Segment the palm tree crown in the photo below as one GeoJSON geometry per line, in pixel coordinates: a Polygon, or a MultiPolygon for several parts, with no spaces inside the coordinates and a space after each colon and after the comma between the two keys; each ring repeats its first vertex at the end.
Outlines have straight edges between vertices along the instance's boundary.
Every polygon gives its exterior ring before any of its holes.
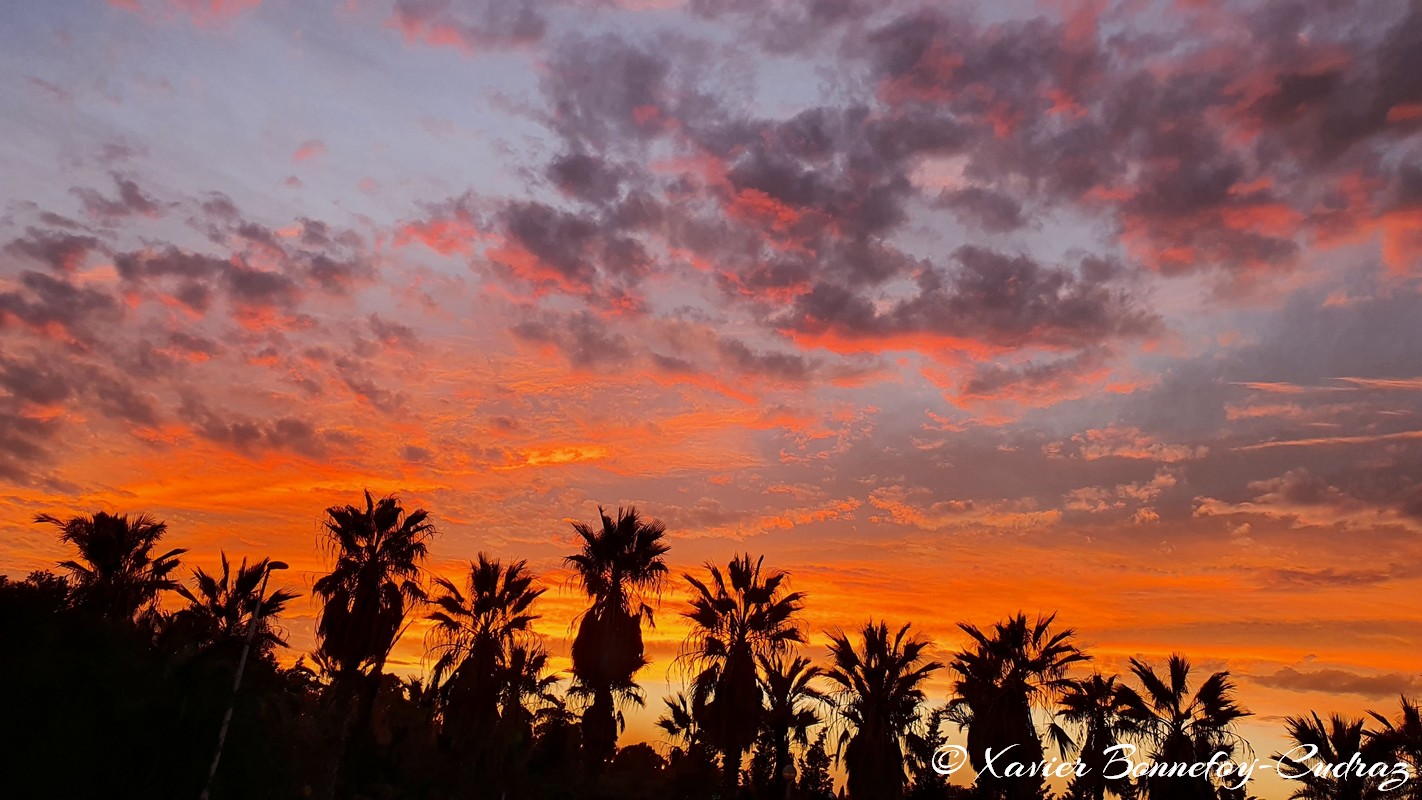
{"type": "Polygon", "coordinates": [[[286,642],[272,624],[272,620],[281,615],[288,603],[300,595],[281,589],[274,590],[265,597],[259,597],[258,592],[269,563],[268,558],[249,566],[244,558],[234,576],[224,551],[220,554],[221,573],[212,576],[200,568],[193,569],[193,589],[178,584],[174,589],[191,604],[175,616],[175,622],[192,625],[203,644],[208,645],[246,638],[254,614],[258,614],[254,643],[260,652],[275,646],[286,646],[286,642]]]}
{"type": "Polygon", "coordinates": [[[1290,795],[1291,800],[1376,800],[1384,795],[1378,779],[1347,770],[1339,774],[1327,769],[1315,770],[1318,765],[1348,764],[1356,755],[1365,763],[1382,762],[1379,743],[1364,731],[1364,719],[1348,719],[1334,713],[1326,723],[1315,711],[1306,716],[1289,716],[1284,723],[1289,738],[1297,747],[1273,757],[1285,775],[1293,775],[1299,786],[1290,795]]]}
{"type": "Polygon", "coordinates": [[[431,651],[439,654],[432,671],[432,684],[469,717],[487,722],[495,717],[507,678],[523,679],[532,653],[520,643],[537,643],[530,625],[539,617],[530,611],[534,602],[546,589],[535,587],[533,576],[526,571],[526,561],[517,561],[506,567],[481,552],[470,565],[464,592],[449,579],[437,578],[435,583],[444,591],[433,600],[436,610],[427,616],[435,624],[430,634],[434,642],[431,651]]]}
{"type": "Polygon", "coordinates": [[[410,605],[423,601],[425,594],[418,581],[427,551],[427,540],[436,532],[427,512],[421,509],[407,515],[394,495],[375,501],[367,490],[364,509],[349,505],[328,507],[323,527],[336,552],[336,562],[331,572],[314,583],[314,591],[324,599],[317,631],[324,651],[342,676],[380,671],[401,632],[410,605]]]}
{"type": "Polygon", "coordinates": [[[971,624],[958,625],[972,640],[972,646],[957,653],[949,666],[957,675],[948,709],[949,718],[968,731],[968,752],[980,775],[979,784],[1012,800],[1022,800],[1040,795],[1044,779],[1039,775],[1008,777],[983,772],[988,750],[1000,752],[1015,745],[1013,761],[1030,765],[1041,761],[1043,750],[1032,710],[1049,706],[1067,684],[1066,674],[1070,666],[1088,659],[1073,643],[1074,630],[1053,630],[1055,614],[1030,620],[1021,612],[984,632],[971,624]]]}
{"type": "Polygon", "coordinates": [[[943,665],[926,657],[931,642],[910,635],[909,623],[892,635],[886,622],[867,623],[861,632],[858,646],[844,633],[832,634],[829,648],[830,662],[823,675],[838,687],[833,699],[844,724],[839,743],[845,762],[849,794],[854,797],[869,797],[896,800],[903,795],[905,779],[905,751],[912,749],[915,738],[921,737],[920,714],[925,697],[922,684],[943,665]]]}
{"type": "Polygon", "coordinates": [[[74,583],[77,604],[107,617],[130,618],[151,605],[160,591],[176,589],[178,585],[169,575],[179,566],[179,557],[187,551],[179,547],[154,556],[152,551],[166,532],[166,524],[142,513],[131,519],[127,515],[98,512],[90,516],[78,515],[63,520],[47,514],[37,516],[34,522],[51,524],[59,528],[61,541],[76,546],[80,559],[62,561],[59,565],[67,570],[74,583]]]}
{"type": "MultiPolygon", "coordinates": [[[[1216,672],[1208,676],[1192,694],[1190,690],[1190,663],[1177,653],[1168,659],[1166,676],[1159,676],[1152,667],[1136,659],[1131,659],[1132,672],[1142,684],[1144,696],[1132,690],[1123,695],[1133,716],[1145,730],[1154,746],[1152,760],[1158,763],[1186,763],[1207,762],[1216,751],[1232,755],[1241,740],[1234,733],[1234,723],[1251,713],[1236,704],[1233,683],[1227,671],[1216,672]]],[[[1150,776],[1146,787],[1153,800],[1210,800],[1216,795],[1208,778],[1150,776]]]]}
{"type": "Polygon", "coordinates": [[[1095,672],[1090,677],[1068,681],[1063,688],[1056,717],[1060,722],[1052,724],[1051,733],[1063,758],[1075,753],[1079,761],[1086,766],[1085,772],[1073,779],[1068,792],[1071,797],[1101,800],[1107,790],[1123,796],[1130,790],[1126,781],[1107,779],[1110,749],[1126,740],[1138,737],[1143,733],[1139,720],[1131,712],[1133,707],[1129,698],[1129,689],[1114,676],[1105,677],[1095,672]],[[1075,740],[1061,722],[1078,731],[1075,740]]]}
{"type": "MultiPolygon", "coordinates": [[[[1377,752],[1386,754],[1390,757],[1404,761],[1409,765],[1413,775],[1422,775],[1422,705],[1404,695],[1400,700],[1400,709],[1397,718],[1393,720],[1376,711],[1369,711],[1368,715],[1382,726],[1370,736],[1371,745],[1378,748],[1377,752]]],[[[1415,799],[1422,798],[1422,781],[1414,780],[1407,785],[1405,796],[1415,799]]]]}

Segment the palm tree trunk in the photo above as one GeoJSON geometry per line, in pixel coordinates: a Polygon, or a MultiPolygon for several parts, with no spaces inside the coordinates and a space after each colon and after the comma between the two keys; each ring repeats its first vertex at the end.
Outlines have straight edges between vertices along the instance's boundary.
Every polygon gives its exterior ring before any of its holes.
{"type": "Polygon", "coordinates": [[[596,777],[615,754],[617,733],[616,712],[612,691],[607,687],[600,687],[594,690],[594,701],[584,714],[583,735],[586,767],[590,776],[596,777]]]}
{"type": "Polygon", "coordinates": [[[736,798],[739,785],[740,769],[743,751],[736,749],[729,749],[723,753],[722,766],[722,777],[727,799],[736,798]]]}

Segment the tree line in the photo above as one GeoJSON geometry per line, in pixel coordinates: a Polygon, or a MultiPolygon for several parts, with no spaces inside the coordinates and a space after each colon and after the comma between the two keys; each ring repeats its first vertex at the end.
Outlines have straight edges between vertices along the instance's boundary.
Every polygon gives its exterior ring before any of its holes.
{"type": "MultiPolygon", "coordinates": [[[[580,549],[564,559],[587,602],[571,644],[571,675],[552,671],[546,639],[534,628],[543,587],[525,562],[478,555],[458,581],[430,575],[424,567],[436,529],[429,512],[365,493],[362,504],[327,508],[321,526],[331,570],[312,584],[319,610],[316,650],[283,668],[276,654],[288,644],[278,622],[297,594],[265,586],[278,561],[231,562],[224,553],[213,572],[194,566],[182,577],[184,548],[163,549],[167,525],[146,515],[40,516],[76,556],[18,582],[0,576],[0,687],[4,701],[3,779],[7,797],[134,797],[451,798],[604,798],[929,800],[1105,800],[1244,800],[1248,790],[1206,777],[1105,778],[1110,748],[1128,742],[1158,761],[1207,761],[1212,753],[1247,754],[1235,723],[1247,716],[1228,671],[1201,675],[1179,654],[1158,665],[1132,659],[1127,677],[1089,671],[1090,656],[1053,616],[1014,615],[985,628],[960,622],[969,645],[937,661],[932,643],[907,624],[871,620],[854,632],[833,631],[821,658],[807,651],[803,593],[790,589],[789,574],[745,553],[673,579],[665,526],[628,508],[574,526],[580,549]],[[619,744],[628,710],[647,704],[637,677],[650,663],[642,638],[675,582],[690,595],[679,611],[690,629],[670,667],[684,688],[662,702],[661,745],[619,744]],[[1010,747],[1020,763],[1072,757],[1088,768],[1054,791],[1040,774],[996,775],[984,770],[990,753],[1010,747]],[[428,621],[426,672],[415,678],[390,673],[386,664],[397,641],[416,620],[428,621]],[[956,726],[979,780],[951,785],[933,761],[956,726]],[[925,684],[940,673],[952,684],[944,703],[931,702],[925,684]]],[[[1300,772],[1357,758],[1422,766],[1422,724],[1417,703],[1404,697],[1396,714],[1370,712],[1366,720],[1310,713],[1285,720],[1286,735],[1317,754],[1294,759],[1300,772]]],[[[1350,773],[1313,775],[1294,784],[1299,800],[1418,800],[1417,781],[1386,791],[1377,777],[1350,773]]]]}

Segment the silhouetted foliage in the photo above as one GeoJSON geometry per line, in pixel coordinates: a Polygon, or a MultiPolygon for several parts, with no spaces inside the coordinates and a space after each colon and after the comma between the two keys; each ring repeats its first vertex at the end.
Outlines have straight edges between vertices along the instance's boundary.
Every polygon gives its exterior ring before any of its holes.
{"type": "MultiPolygon", "coordinates": [[[[1242,741],[1234,732],[1234,723],[1251,713],[1236,704],[1233,682],[1225,671],[1210,674],[1191,694],[1190,685],[1190,664],[1182,655],[1169,656],[1164,676],[1157,674],[1153,667],[1137,659],[1131,659],[1132,672],[1142,686],[1142,694],[1132,689],[1124,693],[1128,715],[1133,716],[1144,729],[1152,748],[1150,755],[1153,762],[1190,763],[1208,760],[1213,753],[1220,752],[1233,757],[1242,741]]],[[[1214,800],[1217,788],[1205,776],[1150,776],[1143,787],[1151,800],[1214,800]]]]}
{"type": "MultiPolygon", "coordinates": [[[[806,597],[788,589],[788,576],[742,554],[690,583],[689,633],[677,658],[688,684],[667,699],[657,724],[667,743],[616,745],[623,705],[642,702],[635,674],[648,663],[641,630],[667,574],[665,528],[627,508],[593,526],[575,525],[583,549],[566,560],[589,603],[571,644],[573,679],[564,691],[537,623],[543,589],[524,561],[477,556],[459,580],[424,575],[431,516],[367,494],[364,505],[328,508],[324,526],[334,563],[313,585],[321,610],[316,650],[290,661],[282,618],[298,595],[281,586],[261,591],[272,561],[219,558],[219,569],[193,568],[188,582],[176,579],[184,549],[159,548],[167,525],[145,515],[40,516],[74,552],[59,575],[40,570],[17,582],[0,575],[0,755],[1,793],[7,798],[94,797],[196,798],[203,791],[228,705],[232,720],[212,789],[212,798],[364,798],[531,800],[827,800],[835,797],[835,768],[843,768],[851,800],[1054,800],[1040,779],[954,784],[934,769],[950,721],[966,729],[969,757],[979,764],[986,747],[1018,746],[1018,763],[1043,756],[1043,739],[1032,714],[1048,719],[1046,743],[1089,767],[1065,787],[1067,800],[1246,800],[1247,791],[1204,778],[1099,779],[1109,747],[1131,742],[1157,762],[1206,762],[1213,753],[1250,757],[1234,726],[1245,715],[1227,671],[1195,683],[1187,659],[1171,655],[1162,671],[1133,658],[1129,677],[1068,674],[1088,658],[1053,618],[1015,615],[987,630],[961,624],[971,643],[951,661],[954,694],[941,706],[926,696],[926,682],[941,666],[910,628],[871,622],[854,635],[828,634],[828,659],[819,667],[794,647],[806,641],[798,621],[806,597]],[[426,672],[387,674],[388,655],[412,617],[427,619],[426,672]]],[[[1287,718],[1284,732],[1300,749],[1272,756],[1303,774],[1292,800],[1420,800],[1417,780],[1385,792],[1378,777],[1314,769],[1355,759],[1422,766],[1422,711],[1406,696],[1394,714],[1372,711],[1363,720],[1312,713],[1287,718]]]]}
{"type": "Polygon", "coordinates": [[[589,766],[595,774],[614,755],[618,730],[618,701],[642,702],[633,676],[649,662],[644,653],[641,624],[654,625],[654,612],[648,600],[658,597],[668,569],[663,558],[669,547],[662,539],[666,527],[659,522],[642,520],[635,508],[619,509],[615,520],[599,508],[600,528],[574,522],[573,528],[582,540],[581,550],[565,559],[591,604],[581,616],[571,650],[576,693],[592,699],[582,718],[582,733],[589,766]]]}
{"type": "Polygon", "coordinates": [[[912,625],[906,623],[892,634],[886,622],[870,622],[860,632],[857,643],[844,633],[831,635],[830,662],[824,674],[835,687],[835,703],[842,722],[839,749],[843,756],[850,796],[895,800],[903,795],[906,776],[906,751],[912,750],[916,739],[922,738],[923,682],[943,665],[926,657],[931,642],[908,635],[912,625]]]}
{"type": "Polygon", "coordinates": [[[758,665],[761,661],[782,655],[792,644],[805,642],[804,632],[798,627],[797,616],[803,605],[803,593],[786,591],[787,573],[780,571],[762,574],[763,557],[753,562],[748,554],[731,559],[724,573],[718,566],[707,564],[708,582],[687,574],[683,576],[694,590],[690,609],[683,614],[692,624],[679,656],[692,670],[693,697],[704,710],[701,726],[708,740],[721,755],[723,782],[727,791],[733,793],[737,787],[743,754],[754,745],[764,714],[758,665]]]}
{"type": "MultiPolygon", "coordinates": [[[[972,646],[957,653],[948,667],[957,675],[954,685],[955,698],[949,703],[949,717],[968,733],[967,747],[975,769],[983,771],[986,752],[1015,747],[1014,760],[1029,764],[1041,762],[1043,755],[1041,738],[1033,718],[1033,709],[1049,707],[1066,685],[1068,668],[1088,658],[1073,643],[1073,630],[1053,631],[1054,615],[1030,620],[1021,612],[985,632],[970,624],[960,623],[959,627],[972,638],[972,646]]],[[[990,772],[981,776],[979,786],[986,792],[1012,800],[1031,800],[1043,794],[1043,779],[1039,774],[1010,777],[990,772]]]]}

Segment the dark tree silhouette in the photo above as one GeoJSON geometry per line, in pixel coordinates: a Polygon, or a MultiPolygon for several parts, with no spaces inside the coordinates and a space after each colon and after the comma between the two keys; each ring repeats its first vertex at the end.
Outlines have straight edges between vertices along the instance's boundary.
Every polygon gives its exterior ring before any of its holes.
{"type": "MultiPolygon", "coordinates": [[[[1377,747],[1376,753],[1386,754],[1392,759],[1398,759],[1409,766],[1414,776],[1422,775],[1422,709],[1416,701],[1404,696],[1399,700],[1399,712],[1393,720],[1378,711],[1368,711],[1369,716],[1381,726],[1371,734],[1372,744],[1377,747]]],[[[1401,790],[1403,795],[1413,800],[1422,799],[1422,780],[1413,779],[1401,790]]]]}
{"type": "Polygon", "coordinates": [[[664,731],[668,739],[673,745],[686,753],[690,753],[704,746],[699,723],[705,714],[704,705],[698,705],[684,693],[680,692],[673,696],[664,698],[663,701],[666,711],[656,722],[657,727],[664,731]]]}
{"type": "Polygon", "coordinates": [[[436,531],[423,508],[407,515],[394,495],[375,501],[367,490],[364,509],[349,505],[328,507],[323,527],[337,557],[331,572],[315,582],[313,589],[323,600],[318,630],[322,650],[334,666],[338,679],[366,673],[379,673],[399,636],[411,607],[426,599],[419,580],[428,550],[427,543],[436,531]]]}
{"type": "Polygon", "coordinates": [[[1356,755],[1366,764],[1381,761],[1387,748],[1364,732],[1364,719],[1349,719],[1333,714],[1326,723],[1315,711],[1306,716],[1290,716],[1285,721],[1285,729],[1294,747],[1285,752],[1272,756],[1285,775],[1292,775],[1298,784],[1290,796],[1291,800],[1376,800],[1384,796],[1379,779],[1347,770],[1340,775],[1328,770],[1313,771],[1318,765],[1348,764],[1356,755]]]}
{"type": "Polygon", "coordinates": [[[234,575],[224,551],[220,556],[221,572],[212,576],[199,567],[193,570],[192,588],[179,584],[173,589],[189,602],[189,606],[175,613],[169,624],[204,647],[240,641],[247,637],[253,614],[260,610],[253,645],[260,653],[277,646],[285,647],[287,643],[272,622],[286,610],[286,605],[300,595],[281,589],[276,589],[259,599],[258,591],[270,560],[266,559],[249,566],[244,558],[234,575]]]}
{"type": "Polygon", "coordinates": [[[833,800],[833,780],[830,774],[831,758],[827,750],[826,743],[829,731],[822,729],[812,744],[805,750],[800,759],[797,780],[797,788],[804,800],[833,800]]]}
{"type": "Polygon", "coordinates": [[[317,580],[312,588],[323,601],[317,629],[320,655],[334,668],[331,704],[340,710],[339,740],[327,791],[333,795],[346,794],[349,741],[353,730],[368,731],[380,685],[384,664],[399,637],[412,606],[423,602],[427,596],[419,581],[428,551],[427,541],[436,533],[428,513],[422,509],[406,514],[396,497],[390,496],[377,501],[366,491],[364,508],[347,505],[327,508],[323,526],[329,545],[335,549],[335,563],[330,573],[317,580]]]}
{"type": "Polygon", "coordinates": [[[1089,677],[1067,681],[1063,686],[1056,723],[1051,727],[1052,736],[1063,758],[1073,755],[1086,767],[1084,773],[1073,778],[1068,787],[1068,795],[1075,800],[1101,800],[1107,791],[1125,797],[1132,789],[1126,778],[1107,780],[1109,749],[1123,742],[1139,738],[1144,732],[1129,695],[1129,689],[1119,682],[1115,676],[1104,677],[1096,672],[1089,677]]]}
{"type": "MultiPolygon", "coordinates": [[[[831,736],[854,800],[1041,800],[1042,781],[1032,778],[955,786],[932,768],[949,720],[967,730],[970,755],[980,772],[984,750],[1018,746],[1014,762],[1039,760],[1045,743],[1036,720],[1051,717],[1045,733],[1063,757],[1077,756],[1087,768],[1067,786],[1066,800],[1244,800],[1245,791],[1208,778],[1156,776],[1113,782],[1101,780],[1108,747],[1138,744],[1142,758],[1164,765],[1253,757],[1234,728],[1245,715],[1227,671],[1195,681],[1188,661],[1176,654],[1160,669],[1132,659],[1133,689],[1116,676],[1066,674],[1087,658],[1051,616],[1030,620],[1022,613],[984,629],[959,624],[972,640],[951,662],[954,695],[945,707],[928,704],[924,686],[939,668],[924,639],[881,622],[830,636],[829,661],[818,669],[797,651],[803,596],[746,554],[688,580],[690,629],[675,662],[689,682],[684,692],[668,698],[657,725],[673,745],[661,752],[642,742],[617,748],[622,703],[642,701],[636,673],[649,662],[641,637],[667,574],[665,528],[628,508],[592,526],[574,525],[583,546],[566,560],[588,600],[572,643],[573,681],[564,691],[535,625],[542,589],[523,561],[495,561],[481,552],[458,579],[435,579],[432,602],[422,584],[433,526],[423,509],[406,514],[395,497],[377,500],[366,492],[364,505],[328,508],[323,525],[333,570],[314,584],[320,607],[317,648],[283,669],[274,651],[285,644],[280,619],[297,595],[280,588],[258,596],[269,561],[235,564],[222,552],[218,570],[193,569],[185,585],[175,579],[182,550],[160,547],[167,526],[145,515],[41,516],[74,551],[62,577],[40,571],[17,583],[0,574],[0,702],[10,724],[0,727],[0,762],[6,797],[92,796],[197,797],[208,780],[215,732],[228,730],[211,797],[295,797],[574,800],[833,799],[831,736]],[[426,673],[416,676],[385,673],[386,659],[413,617],[428,621],[426,673]],[[747,786],[739,786],[746,749],[753,747],[747,786]],[[799,781],[786,787],[781,777],[794,762],[799,781]],[[248,629],[256,647],[243,658],[248,629]]],[[[1385,791],[1382,777],[1313,769],[1348,762],[1422,767],[1422,710],[1406,696],[1394,716],[1372,711],[1363,720],[1313,713],[1287,718],[1284,732],[1298,747],[1272,757],[1299,774],[1291,800],[1422,800],[1422,784],[1413,779],[1385,791]]]]}
{"type": "Polygon", "coordinates": [[[784,768],[795,765],[790,752],[792,743],[805,747],[809,744],[809,729],[823,722],[816,708],[827,702],[827,697],[811,683],[823,673],[810,660],[797,654],[760,655],[757,660],[765,706],[762,722],[763,729],[773,748],[772,776],[770,783],[772,796],[784,796],[784,768]]]}
{"type": "Polygon", "coordinates": [[[803,593],[786,591],[787,572],[762,573],[763,557],[753,562],[748,554],[731,559],[724,574],[718,566],[707,564],[709,582],[685,573],[684,577],[694,590],[690,609],[683,614],[692,624],[678,656],[691,668],[694,697],[705,704],[705,734],[721,755],[723,779],[727,791],[733,792],[738,784],[742,758],[754,743],[764,714],[756,660],[783,654],[792,644],[806,641],[796,619],[803,606],[803,593]]]}
{"type": "MultiPolygon", "coordinates": [[[[1151,760],[1157,763],[1185,763],[1206,762],[1218,751],[1232,757],[1241,741],[1234,731],[1235,722],[1251,713],[1237,705],[1234,694],[1235,687],[1227,671],[1216,672],[1207,677],[1192,694],[1190,688],[1190,663],[1178,653],[1168,658],[1165,676],[1158,675],[1150,665],[1131,658],[1132,672],[1142,685],[1143,694],[1132,690],[1122,693],[1130,714],[1143,727],[1153,746],[1151,760]]],[[[1149,776],[1145,788],[1151,800],[1213,800],[1217,792],[1207,776],[1149,776]]]]}
{"type": "Polygon", "coordinates": [[[1047,709],[1065,685],[1068,667],[1088,659],[1073,643],[1074,630],[1053,631],[1054,615],[1030,620],[1020,613],[994,625],[987,633],[964,622],[958,626],[973,639],[970,648],[957,652],[949,667],[957,674],[948,711],[950,719],[968,731],[968,750],[984,791],[1001,795],[1008,800],[1031,800],[1041,795],[1044,780],[1039,774],[1010,777],[983,772],[988,751],[1000,752],[1015,745],[1008,760],[1029,765],[1042,761],[1043,747],[1033,716],[1033,709],[1047,709]]]}
{"type": "Polygon", "coordinates": [[[581,731],[590,769],[597,773],[615,754],[618,731],[617,697],[640,699],[633,676],[649,662],[644,653],[641,625],[644,619],[650,627],[655,621],[649,599],[659,596],[667,571],[664,558],[669,546],[662,540],[666,527],[656,520],[642,520],[635,508],[619,509],[615,520],[599,508],[600,529],[579,522],[572,525],[582,541],[581,551],[565,559],[591,604],[582,614],[572,648],[573,671],[579,692],[593,698],[583,716],[581,731]]]}
{"type": "Polygon", "coordinates": [[[54,525],[59,529],[61,541],[73,545],[78,551],[79,559],[62,561],[59,565],[68,572],[73,589],[73,602],[78,607],[115,618],[131,618],[141,612],[153,612],[153,603],[161,591],[175,589],[179,584],[169,576],[179,565],[179,558],[187,549],[175,548],[154,556],[153,551],[166,532],[166,524],[141,513],[134,517],[97,512],[91,516],[80,515],[62,519],[49,515],[38,515],[34,522],[54,525]]]}
{"type": "Polygon", "coordinates": [[[478,796],[498,796],[514,763],[523,760],[531,734],[531,714],[522,706],[526,696],[544,694],[547,657],[531,624],[539,617],[530,610],[544,589],[536,587],[522,560],[505,567],[481,553],[470,563],[464,590],[446,578],[435,579],[441,593],[432,600],[436,609],[427,617],[435,623],[430,631],[431,653],[438,655],[432,669],[432,685],[438,697],[444,735],[459,764],[460,777],[478,796]]]}
{"type": "Polygon", "coordinates": [[[431,652],[439,655],[432,668],[432,685],[447,695],[461,697],[464,717],[490,721],[496,716],[503,689],[499,680],[502,671],[508,669],[514,647],[521,642],[538,640],[531,626],[539,616],[530,612],[534,601],[546,591],[534,585],[534,577],[526,571],[526,562],[518,560],[504,569],[498,560],[489,560],[484,553],[479,553],[476,561],[470,563],[464,591],[447,578],[437,578],[435,582],[443,591],[431,601],[436,609],[427,618],[436,624],[430,630],[431,652]]]}
{"type": "Polygon", "coordinates": [[[825,677],[836,686],[834,700],[843,725],[839,744],[847,773],[847,786],[850,796],[897,800],[904,795],[906,753],[920,737],[921,707],[925,698],[921,684],[943,665],[926,657],[931,642],[909,635],[911,624],[905,624],[892,635],[886,622],[869,623],[861,630],[857,644],[845,633],[832,634],[825,677]]]}

